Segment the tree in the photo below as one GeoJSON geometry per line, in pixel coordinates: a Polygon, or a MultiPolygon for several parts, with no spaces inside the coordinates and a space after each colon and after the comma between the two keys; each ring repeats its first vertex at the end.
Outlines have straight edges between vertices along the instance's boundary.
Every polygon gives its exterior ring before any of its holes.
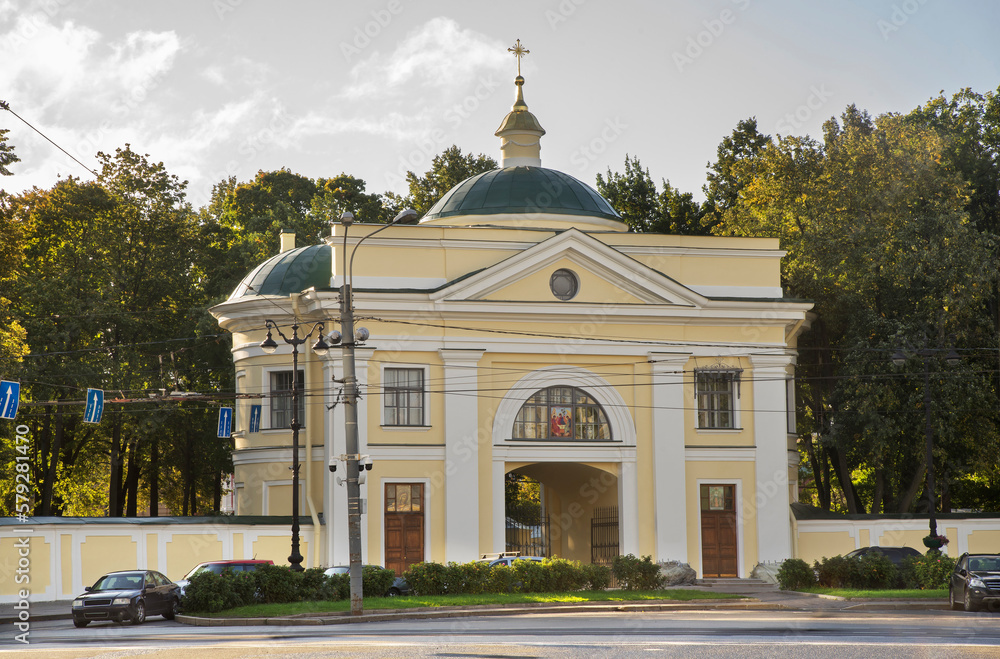
{"type": "Polygon", "coordinates": [[[376,194],[365,192],[366,184],[364,180],[343,173],[338,176],[330,179],[319,178],[317,182],[318,190],[311,203],[311,211],[314,216],[321,218],[328,224],[337,221],[343,212],[348,211],[353,213],[357,221],[371,223],[385,223],[394,218],[393,208],[386,198],[376,194]]]}
{"type": "Polygon", "coordinates": [[[422,214],[426,213],[441,197],[459,183],[475,175],[498,168],[497,162],[491,157],[483,154],[475,155],[469,154],[463,155],[458,146],[454,145],[432,159],[431,168],[425,172],[423,176],[417,176],[413,171],[408,171],[406,177],[410,192],[405,199],[405,204],[422,214]]]}
{"type": "Polygon", "coordinates": [[[740,192],[746,185],[753,173],[752,167],[738,167],[737,165],[744,162],[752,163],[765,146],[770,143],[771,137],[758,132],[756,117],[751,117],[738,122],[731,135],[724,138],[717,150],[717,161],[709,164],[708,182],[703,188],[706,198],[703,208],[703,214],[708,228],[721,222],[723,213],[736,205],[740,192]]]}
{"type": "Polygon", "coordinates": [[[14,146],[7,144],[7,137],[8,129],[0,129],[0,175],[9,176],[14,173],[9,170],[8,166],[16,162],[20,162],[20,158],[14,153],[14,146]]]}
{"type": "MultiPolygon", "coordinates": [[[[947,342],[952,336],[957,345],[995,345],[984,330],[983,303],[994,277],[995,236],[977,230],[966,211],[969,185],[941,158],[946,144],[935,131],[890,114],[874,119],[850,105],[840,120],[826,123],[822,145],[808,138],[782,137],[765,145],[755,157],[737,162],[731,172],[743,185],[734,205],[724,211],[716,231],[725,235],[778,236],[788,253],[783,265],[783,280],[791,295],[816,300],[817,321],[800,343],[799,397],[802,407],[800,434],[823,505],[832,506],[830,474],[838,480],[848,511],[913,511],[927,465],[922,463],[922,391],[920,378],[893,376],[889,355],[904,342],[947,342]]],[[[937,418],[936,462],[955,466],[947,478],[960,478],[956,470],[978,468],[998,446],[995,390],[973,357],[959,372],[934,377],[938,401],[951,415],[937,418]]]]}
{"type": "Polygon", "coordinates": [[[708,230],[700,224],[703,212],[699,204],[694,201],[691,193],[682,193],[663,179],[663,190],[659,192],[647,169],[643,168],[638,158],[626,156],[624,173],[613,172],[609,169],[605,177],[598,173],[596,183],[597,189],[619,213],[632,231],[646,233],[662,233],[696,235],[706,235],[708,230]]]}
{"type": "MultiPolygon", "coordinates": [[[[97,154],[103,168],[97,183],[82,183],[70,177],[47,191],[35,190],[11,199],[8,213],[26,226],[24,276],[17,280],[15,314],[24,321],[32,351],[19,372],[31,402],[24,421],[31,429],[35,452],[33,481],[39,487],[34,514],[137,514],[148,495],[150,508],[157,508],[161,472],[170,473],[171,446],[184,432],[215,444],[212,411],[206,408],[181,425],[170,409],[147,396],[173,384],[184,386],[185,371],[192,373],[191,382],[218,392],[223,383],[204,367],[206,353],[221,353],[230,372],[227,346],[217,344],[216,329],[206,324],[205,299],[196,276],[198,224],[184,200],[184,183],[127,146],[113,154],[97,154]],[[101,425],[82,424],[82,404],[66,405],[81,400],[88,386],[109,391],[101,425]],[[115,401],[136,398],[150,400],[141,407],[115,401]],[[204,340],[197,336],[207,328],[210,333],[204,340]]],[[[209,450],[201,459],[200,469],[216,473],[229,468],[228,455],[209,450]]]]}

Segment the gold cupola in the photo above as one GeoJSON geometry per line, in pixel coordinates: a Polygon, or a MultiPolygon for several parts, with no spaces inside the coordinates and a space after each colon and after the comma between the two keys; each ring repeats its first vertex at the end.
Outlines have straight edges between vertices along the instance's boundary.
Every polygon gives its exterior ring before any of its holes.
{"type": "Polygon", "coordinates": [[[511,110],[503,120],[494,135],[501,138],[501,167],[529,166],[540,167],[540,139],[545,133],[537,119],[528,109],[523,97],[524,78],[521,76],[520,61],[522,57],[530,52],[521,45],[519,38],[514,46],[507,50],[514,53],[518,60],[518,74],[515,80],[517,90],[515,102],[511,110]]]}

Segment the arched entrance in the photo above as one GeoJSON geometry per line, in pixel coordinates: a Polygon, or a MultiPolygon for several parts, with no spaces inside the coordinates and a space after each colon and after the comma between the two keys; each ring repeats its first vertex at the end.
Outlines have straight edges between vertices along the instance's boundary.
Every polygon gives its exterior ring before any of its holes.
{"type": "Polygon", "coordinates": [[[544,493],[543,508],[550,522],[550,554],[587,563],[592,562],[593,527],[600,526],[602,552],[638,553],[638,491],[636,473],[636,432],[629,405],[614,386],[598,374],[578,367],[554,366],[532,371],[512,386],[498,405],[493,422],[493,551],[506,551],[505,475],[513,470],[542,483],[544,493]]]}
{"type": "Polygon", "coordinates": [[[556,556],[585,563],[609,563],[611,558],[620,552],[620,533],[617,522],[620,497],[616,466],[558,462],[537,462],[508,469],[508,473],[520,474],[539,484],[539,518],[537,524],[525,523],[526,519],[514,520],[506,513],[505,550],[525,553],[523,548],[514,545],[543,548],[546,556],[556,556]],[[528,543],[523,542],[526,534],[528,543]]]}

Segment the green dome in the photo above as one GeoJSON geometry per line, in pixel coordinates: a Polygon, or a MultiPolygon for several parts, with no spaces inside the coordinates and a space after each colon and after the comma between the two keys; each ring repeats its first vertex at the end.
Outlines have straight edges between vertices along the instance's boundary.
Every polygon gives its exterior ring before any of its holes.
{"type": "Polygon", "coordinates": [[[620,222],[622,218],[597,191],[575,178],[559,171],[538,167],[518,166],[491,170],[465,180],[454,187],[432,206],[421,221],[425,222],[433,219],[464,215],[529,214],[546,213],[597,217],[620,222]]]}
{"type": "Polygon", "coordinates": [[[263,262],[244,278],[230,296],[230,301],[249,296],[261,295],[288,296],[292,293],[297,293],[312,287],[325,289],[330,287],[332,267],[332,256],[331,249],[328,245],[322,244],[293,249],[279,254],[263,262]]]}

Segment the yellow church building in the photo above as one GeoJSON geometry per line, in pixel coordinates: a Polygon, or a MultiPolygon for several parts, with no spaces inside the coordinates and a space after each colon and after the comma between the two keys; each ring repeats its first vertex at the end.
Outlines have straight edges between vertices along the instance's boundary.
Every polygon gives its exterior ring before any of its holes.
{"type": "MultiPolygon", "coordinates": [[[[521,75],[517,76],[515,105],[499,126],[502,166],[459,183],[414,224],[395,224],[368,238],[353,254],[353,313],[371,335],[357,348],[356,366],[361,395],[357,408],[360,451],[373,462],[361,492],[366,505],[362,528],[363,560],[401,570],[418,561],[461,562],[508,549],[517,526],[505,511],[505,476],[513,471],[537,482],[547,525],[527,528],[533,552],[594,563],[627,553],[689,563],[701,577],[747,577],[758,562],[783,560],[794,555],[791,502],[797,501],[798,454],[795,446],[793,385],[796,339],[807,327],[810,304],[782,296],[778,240],[631,233],[611,205],[589,185],[541,164],[540,140],[545,132],[524,101],[521,75]]],[[[211,311],[232,335],[239,401],[234,424],[234,512],[240,515],[289,515],[292,501],[291,348],[283,343],[272,355],[261,350],[267,319],[286,331],[294,321],[307,331],[318,320],[335,330],[346,266],[342,253],[383,225],[334,225],[326,244],[294,248],[294,236],[284,234],[281,252],[252,271],[226,301],[211,311]]],[[[299,347],[301,516],[312,520],[313,531],[303,543],[304,567],[348,563],[347,492],[327,466],[346,451],[343,394],[344,362],[339,348],[320,356],[299,347]]]]}

